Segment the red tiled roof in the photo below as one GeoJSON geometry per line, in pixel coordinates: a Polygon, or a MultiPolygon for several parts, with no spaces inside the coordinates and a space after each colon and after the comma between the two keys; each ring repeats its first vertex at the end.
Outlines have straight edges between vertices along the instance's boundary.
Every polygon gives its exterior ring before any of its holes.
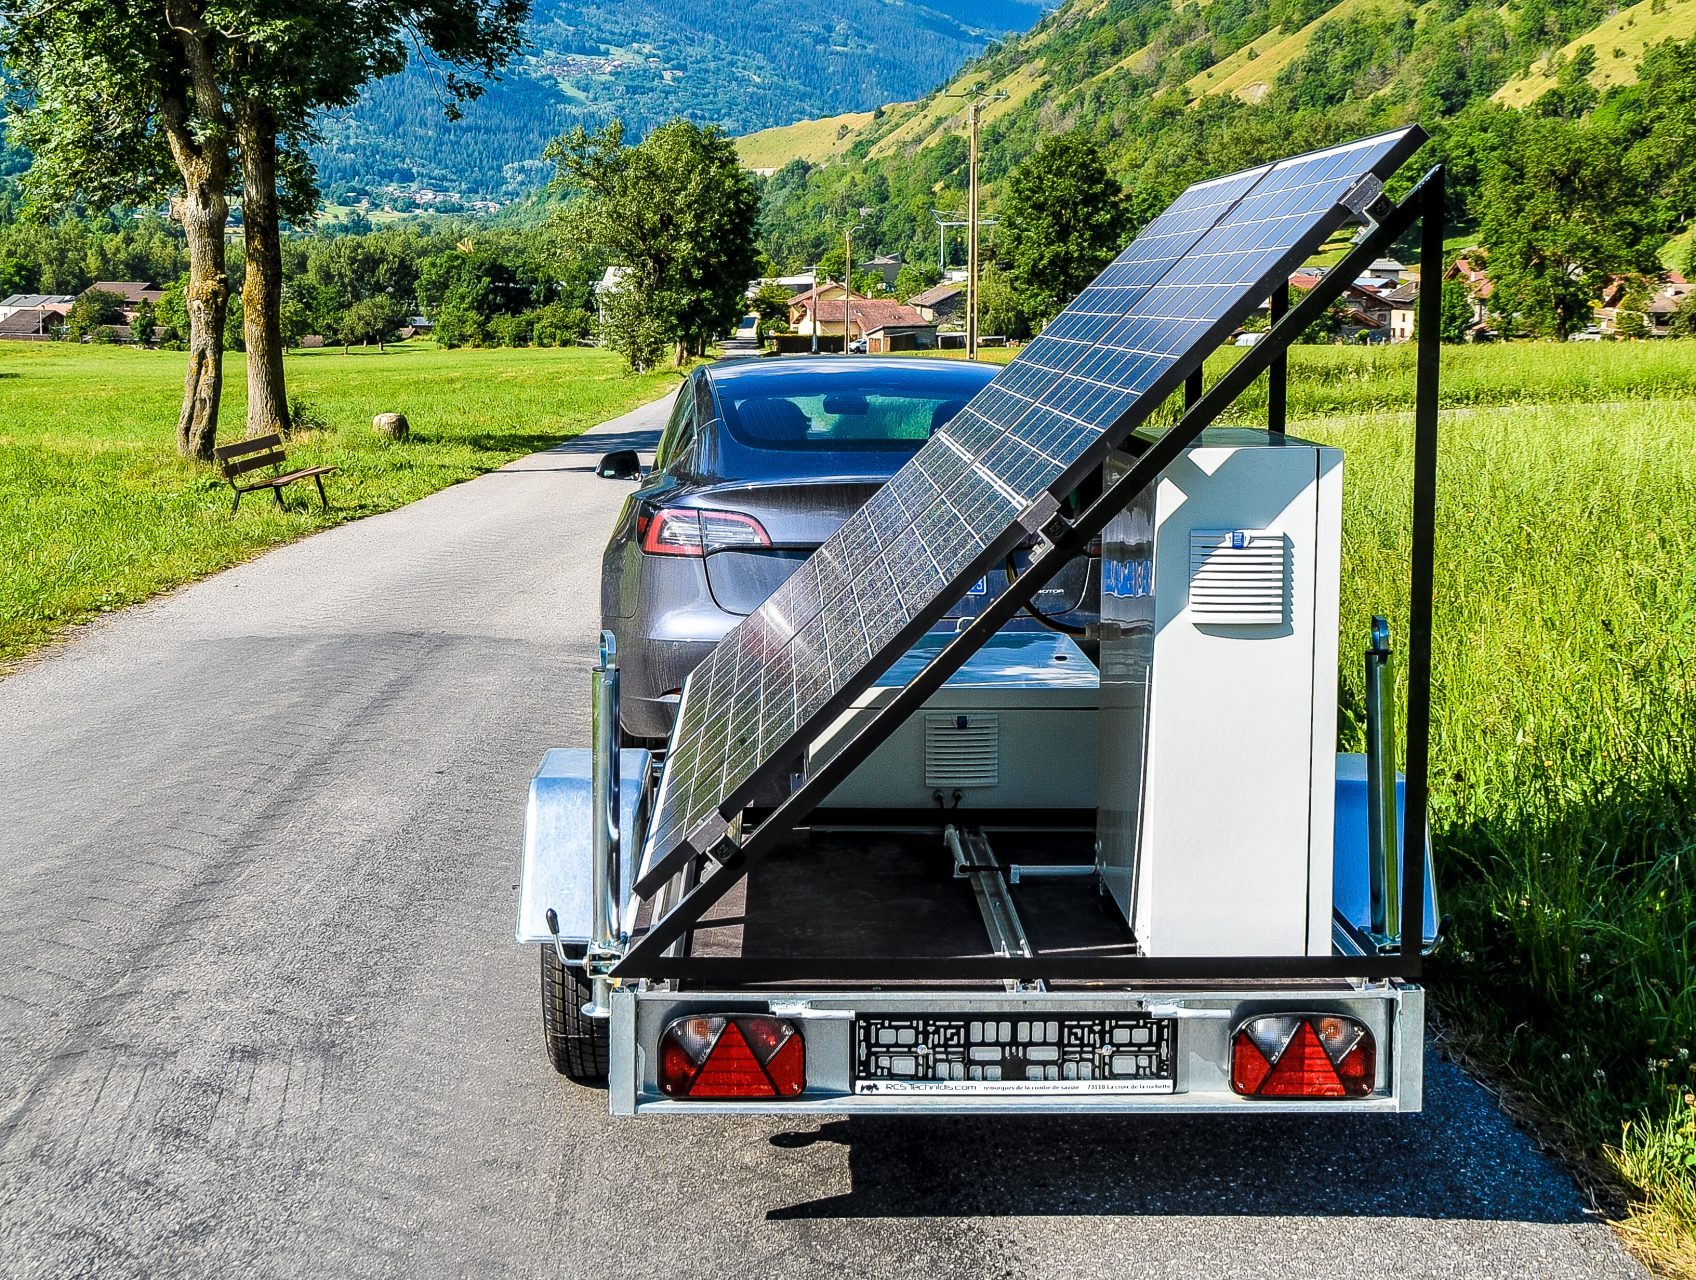
{"type": "MultiPolygon", "coordinates": [[[[892,300],[864,300],[856,299],[851,301],[850,317],[853,326],[864,332],[886,325],[927,326],[929,322],[913,308],[892,300]]],[[[844,320],[844,299],[821,298],[817,302],[817,316],[820,323],[841,325],[844,320]]],[[[815,305],[810,297],[802,297],[795,300],[797,307],[809,313],[815,305]]]]}

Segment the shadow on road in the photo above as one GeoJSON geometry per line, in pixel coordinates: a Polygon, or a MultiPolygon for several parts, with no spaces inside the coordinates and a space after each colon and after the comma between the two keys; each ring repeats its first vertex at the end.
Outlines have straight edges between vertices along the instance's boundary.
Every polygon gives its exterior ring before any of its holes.
{"type": "Polygon", "coordinates": [[[1571,1222],[1587,1219],[1570,1181],[1491,1111],[1485,1096],[1452,1066],[1430,1061],[1427,1084],[1442,1091],[1423,1115],[1358,1117],[1152,1117],[854,1118],[781,1132],[769,1141],[788,1150],[828,1141],[848,1147],[852,1190],[842,1195],[777,1208],[771,1219],[1066,1215],[1374,1217],[1571,1222]]]}

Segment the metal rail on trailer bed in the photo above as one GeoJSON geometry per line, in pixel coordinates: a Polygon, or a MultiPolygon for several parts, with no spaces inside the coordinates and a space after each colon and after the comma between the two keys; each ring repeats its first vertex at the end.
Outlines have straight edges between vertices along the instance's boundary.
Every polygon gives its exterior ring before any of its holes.
{"type": "Polygon", "coordinates": [[[789,1112],[1415,1110],[1421,1105],[1422,953],[1436,931],[1426,829],[1439,290],[1422,290],[1418,321],[1406,718],[1399,777],[1388,627],[1375,619],[1367,651],[1368,754],[1335,755],[1343,454],[1285,434],[1286,350],[1370,263],[1418,223],[1424,262],[1441,261],[1443,176],[1434,168],[1398,203],[1383,188],[1425,138],[1411,128],[1194,185],[690,676],[664,757],[617,749],[617,664],[608,638],[595,674],[594,749],[551,753],[531,787],[517,937],[542,946],[545,1039],[556,1067],[582,1080],[605,1075],[614,1114],[749,1110],[789,1112]],[[1070,640],[1000,631],[1068,559],[1099,538],[1103,557],[1102,616],[1094,661],[1070,640]],[[930,630],[985,569],[1032,543],[1031,567],[957,634],[930,630]],[[1337,228],[1361,226],[1346,257],[1292,305],[1286,280],[1337,228]],[[1265,301],[1272,327],[1208,386],[1202,361],[1265,301]],[[1212,426],[1261,373],[1269,376],[1265,429],[1212,426]],[[1181,389],[1184,407],[1172,426],[1154,427],[1157,410],[1181,389]]]}

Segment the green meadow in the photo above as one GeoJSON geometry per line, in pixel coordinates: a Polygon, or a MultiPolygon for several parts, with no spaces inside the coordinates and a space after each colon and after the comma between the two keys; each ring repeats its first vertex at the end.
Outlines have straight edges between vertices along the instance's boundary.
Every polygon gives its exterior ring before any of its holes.
{"type": "MultiPolygon", "coordinates": [[[[548,446],[664,393],[676,384],[676,374],[627,375],[617,355],[586,349],[443,351],[418,343],[373,350],[297,352],[286,357],[291,394],[307,402],[326,427],[298,433],[287,445],[291,464],[332,464],[342,469],[325,480],[331,508],[323,512],[309,481],[284,490],[288,509],[280,512],[267,492],[248,495],[232,519],[231,490],[214,469],[179,459],[173,446],[184,358],[176,353],[88,345],[0,343],[0,665],[55,637],[64,628],[235,563],[269,546],[341,522],[389,510],[548,446]],[[386,410],[406,413],[413,431],[409,443],[392,445],[371,432],[371,417],[386,410]]],[[[245,408],[243,357],[233,352],[226,360],[220,440],[240,439],[245,408]]]]}

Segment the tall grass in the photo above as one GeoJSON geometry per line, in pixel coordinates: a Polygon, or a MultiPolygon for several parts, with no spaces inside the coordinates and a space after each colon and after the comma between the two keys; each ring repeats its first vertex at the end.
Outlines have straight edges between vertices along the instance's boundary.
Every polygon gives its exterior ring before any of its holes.
{"type": "MultiPolygon", "coordinates": [[[[1617,1170],[1651,1196],[1638,1230],[1673,1240],[1662,1252],[1696,1268],[1696,1145],[1692,1093],[1696,1088],[1696,401],[1658,401],[1605,406],[1577,404],[1447,412],[1443,420],[1435,617],[1432,823],[1444,909],[1454,916],[1453,944],[1434,966],[1432,992],[1465,1049],[1513,1078],[1593,1153],[1612,1147],[1617,1170]]],[[[1362,694],[1358,655],[1372,611],[1389,612],[1405,636],[1410,428],[1406,413],[1299,424],[1301,434],[1345,446],[1344,636],[1343,741],[1359,747],[1362,694]]],[[[1586,358],[1574,372],[1611,384],[1670,376],[1665,368],[1590,367],[1586,358]]]]}
{"type": "MultiPolygon", "coordinates": [[[[332,507],[323,513],[308,485],[291,489],[288,512],[278,512],[268,494],[251,494],[234,520],[229,516],[230,489],[211,468],[181,461],[173,449],[181,382],[182,356],[113,347],[0,343],[0,664],[51,638],[64,627],[231,564],[269,545],[339,522],[385,511],[558,441],[667,391],[677,380],[671,373],[628,377],[615,354],[582,350],[445,352],[409,344],[383,353],[303,352],[287,357],[291,391],[309,401],[331,428],[301,434],[288,445],[291,462],[337,465],[341,473],[325,480],[332,507]],[[413,429],[410,443],[394,446],[372,434],[371,415],[385,411],[405,412],[413,429]]],[[[221,438],[239,439],[245,410],[243,360],[227,358],[221,438]]]]}

